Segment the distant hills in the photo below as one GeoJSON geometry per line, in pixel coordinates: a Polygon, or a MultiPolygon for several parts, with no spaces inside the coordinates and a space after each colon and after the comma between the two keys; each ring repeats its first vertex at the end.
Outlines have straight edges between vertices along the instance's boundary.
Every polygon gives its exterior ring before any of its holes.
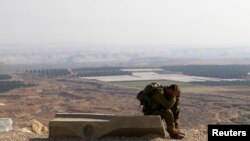
{"type": "Polygon", "coordinates": [[[232,63],[237,64],[248,64],[250,61],[250,49],[246,47],[212,47],[203,47],[182,46],[180,47],[175,45],[161,46],[112,46],[104,45],[82,44],[64,44],[32,45],[0,45],[0,64],[12,65],[23,64],[27,65],[50,64],[74,64],[97,65],[116,65],[135,66],[139,65],[143,66],[152,65],[158,66],[159,65],[184,64],[228,64],[232,63]]]}

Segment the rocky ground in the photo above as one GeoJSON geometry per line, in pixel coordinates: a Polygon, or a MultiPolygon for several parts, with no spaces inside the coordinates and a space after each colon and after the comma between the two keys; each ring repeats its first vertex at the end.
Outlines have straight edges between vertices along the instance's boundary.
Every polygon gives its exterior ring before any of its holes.
{"type": "MultiPolygon", "coordinates": [[[[29,133],[18,130],[14,130],[7,133],[4,133],[0,134],[1,140],[6,141],[54,141],[49,139],[47,134],[42,135],[38,135],[34,133],[29,133]]],[[[162,138],[157,135],[146,135],[148,136],[138,137],[116,137],[104,138],[99,141],[162,141],[166,140],[170,141],[174,141],[175,140],[168,138],[170,137],[164,138],[162,138]]],[[[206,141],[207,139],[207,134],[205,129],[199,129],[201,130],[195,129],[185,129],[181,130],[186,134],[186,137],[182,140],[185,141],[206,141]]],[[[60,140],[65,141],[79,141],[76,139],[59,139],[55,141],[58,141],[60,140]]]]}
{"type": "MultiPolygon", "coordinates": [[[[38,84],[36,87],[22,88],[3,93],[0,94],[0,109],[1,117],[5,117],[12,118],[14,122],[14,130],[7,133],[0,133],[0,140],[7,141],[46,141],[48,134],[43,134],[41,135],[29,132],[30,123],[34,118],[47,126],[49,121],[54,117],[55,113],[62,112],[91,112],[122,115],[142,115],[139,103],[136,99],[136,95],[139,91],[139,89],[124,87],[108,83],[100,82],[92,80],[60,79],[51,79],[31,78],[16,77],[16,79],[21,79],[28,82],[38,84]]],[[[249,123],[250,114],[249,95],[249,91],[242,92],[232,91],[227,93],[221,92],[209,94],[205,93],[186,93],[182,95],[181,104],[181,124],[182,130],[186,135],[185,141],[196,141],[207,140],[207,124],[213,124],[217,123],[222,124],[243,124],[249,123]]],[[[145,140],[160,141],[164,139],[154,135],[138,138],[127,138],[123,137],[111,138],[107,138],[102,140],[122,140],[126,141],[137,140],[145,140]]]]}

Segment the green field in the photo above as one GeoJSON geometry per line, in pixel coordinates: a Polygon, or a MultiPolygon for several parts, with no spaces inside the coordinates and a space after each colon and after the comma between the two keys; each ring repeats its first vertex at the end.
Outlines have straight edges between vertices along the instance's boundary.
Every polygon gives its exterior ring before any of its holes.
{"type": "Polygon", "coordinates": [[[136,88],[143,88],[148,84],[152,82],[156,82],[162,85],[167,85],[176,84],[182,86],[180,87],[184,87],[185,85],[185,87],[193,85],[193,84],[182,82],[173,81],[167,80],[160,80],[158,81],[130,81],[118,82],[114,82],[114,84],[118,84],[120,85],[136,88]]]}
{"type": "MultiPolygon", "coordinates": [[[[180,86],[182,91],[182,93],[215,93],[219,92],[236,91],[250,91],[250,88],[246,86],[214,86],[195,84],[186,82],[182,82],[163,80],[159,80],[161,81],[155,81],[156,82],[161,84],[162,85],[167,86],[172,84],[176,84],[180,86]]],[[[127,81],[128,82],[116,82],[112,83],[114,84],[127,87],[134,88],[142,89],[148,84],[154,81],[127,81]]]]}

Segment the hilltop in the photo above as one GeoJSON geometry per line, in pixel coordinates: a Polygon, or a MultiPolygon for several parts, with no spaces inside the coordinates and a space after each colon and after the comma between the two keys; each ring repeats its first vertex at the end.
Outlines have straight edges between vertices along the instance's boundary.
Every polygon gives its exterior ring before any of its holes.
{"type": "MultiPolygon", "coordinates": [[[[24,87],[1,93],[0,94],[1,98],[0,103],[2,103],[0,111],[2,116],[12,118],[14,122],[14,131],[7,133],[0,134],[0,138],[7,140],[12,138],[14,140],[27,140],[28,138],[47,137],[47,135],[43,135],[41,136],[30,133],[24,133],[18,130],[29,126],[31,120],[35,119],[48,126],[48,121],[54,117],[55,113],[62,112],[75,112],[102,113],[122,115],[142,115],[139,103],[136,99],[136,95],[141,88],[140,87],[134,88],[130,87],[125,83],[109,83],[92,80],[68,78],[59,79],[57,78],[31,78],[20,75],[13,76],[13,80],[21,80],[27,83],[33,83],[38,84],[31,87],[24,87]]],[[[248,88],[242,89],[237,89],[233,87],[223,89],[216,87],[212,88],[206,87],[197,87],[188,85],[182,87],[181,110],[181,124],[182,130],[188,134],[186,140],[206,140],[206,128],[207,124],[225,123],[226,124],[243,124],[249,123],[249,97],[248,95],[250,91],[248,88]]],[[[159,140],[161,139],[155,138],[152,140],[159,140]]]]}

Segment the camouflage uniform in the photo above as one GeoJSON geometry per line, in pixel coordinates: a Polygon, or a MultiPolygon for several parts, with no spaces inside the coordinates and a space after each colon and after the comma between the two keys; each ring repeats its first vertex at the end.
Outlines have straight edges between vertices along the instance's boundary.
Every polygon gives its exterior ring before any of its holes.
{"type": "Polygon", "coordinates": [[[160,115],[165,121],[167,125],[167,131],[171,134],[174,130],[178,128],[179,122],[178,122],[180,110],[179,107],[179,97],[167,97],[164,93],[164,89],[162,88],[158,88],[152,96],[153,101],[156,102],[152,105],[158,105],[153,107],[157,107],[150,110],[148,111],[152,111],[145,114],[149,115],[160,115]]]}

